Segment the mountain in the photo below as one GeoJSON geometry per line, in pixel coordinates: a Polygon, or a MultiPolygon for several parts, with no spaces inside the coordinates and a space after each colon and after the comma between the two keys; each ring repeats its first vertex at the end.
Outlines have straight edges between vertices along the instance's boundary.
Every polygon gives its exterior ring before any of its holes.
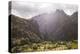
{"type": "Polygon", "coordinates": [[[30,19],[24,19],[14,15],[10,15],[9,17],[11,20],[11,44],[12,42],[11,47],[12,47],[16,45],[27,44],[28,42],[28,44],[36,42],[45,41],[55,41],[56,39],[56,41],[60,40],[58,41],[63,40],[75,40],[73,39],[77,40],[78,38],[78,12],[76,12],[72,15],[70,16],[66,14],[65,13],[63,10],[57,10],[54,12],[48,13],[44,13],[33,17],[30,19]]]}
{"type": "Polygon", "coordinates": [[[78,19],[77,14],[78,16],[77,12],[70,16],[66,14],[63,10],[57,10],[54,12],[48,13],[44,13],[40,15],[38,15],[32,18],[34,20],[36,20],[39,25],[39,29],[41,33],[44,37],[45,40],[70,40],[77,39],[77,35],[78,31],[77,32],[78,28],[77,30],[78,25],[77,21],[78,21],[77,17],[78,19]]]}
{"type": "Polygon", "coordinates": [[[10,23],[11,21],[11,29],[10,27],[11,31],[11,39],[10,37],[11,41],[11,47],[15,46],[16,45],[20,45],[25,44],[29,43],[28,44],[32,42],[40,42],[41,39],[39,29],[38,23],[34,20],[34,21],[30,19],[31,20],[27,20],[14,15],[10,15],[9,18],[11,19],[10,23]]]}

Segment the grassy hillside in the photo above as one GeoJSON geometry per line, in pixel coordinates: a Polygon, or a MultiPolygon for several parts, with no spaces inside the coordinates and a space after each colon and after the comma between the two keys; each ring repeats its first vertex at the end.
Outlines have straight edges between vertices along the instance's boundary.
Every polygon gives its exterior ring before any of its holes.
{"type": "Polygon", "coordinates": [[[56,41],[53,42],[49,41],[45,41],[38,43],[34,43],[21,45],[19,46],[13,47],[11,51],[14,52],[29,52],[42,51],[47,51],[52,50],[50,51],[55,50],[64,50],[75,49],[79,48],[78,47],[77,43],[78,45],[77,40],[73,40],[75,41],[58,41],[54,42],[56,41]]]}

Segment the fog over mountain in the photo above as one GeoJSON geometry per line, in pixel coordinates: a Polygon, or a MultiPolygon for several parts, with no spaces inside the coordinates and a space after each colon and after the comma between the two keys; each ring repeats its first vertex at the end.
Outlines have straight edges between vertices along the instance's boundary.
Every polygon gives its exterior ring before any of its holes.
{"type": "Polygon", "coordinates": [[[77,39],[78,28],[77,30],[78,26],[78,18],[77,20],[78,16],[78,12],[76,12],[72,15],[70,16],[66,14],[65,13],[63,10],[57,10],[53,13],[54,12],[50,13],[46,13],[33,17],[32,19],[37,21],[39,25],[39,29],[42,34],[44,34],[44,36],[45,36],[49,39],[50,37],[50,40],[65,40],[63,39],[68,40],[70,39],[68,38],[73,39],[77,39]],[[73,37],[70,37],[71,36],[73,37]],[[60,38],[57,38],[58,37],[60,38]],[[75,37],[77,38],[74,38],[75,37]]]}
{"type": "Polygon", "coordinates": [[[34,2],[30,2],[20,1],[16,2],[18,1],[12,1],[12,4],[11,11],[12,9],[11,14],[13,14],[19,16],[26,19],[29,19],[37,15],[39,15],[43,13],[44,13],[48,12],[46,13],[55,12],[57,8],[58,9],[59,9],[64,11],[67,15],[71,15],[75,12],[76,12],[78,8],[77,5],[73,5],[69,4],[71,5],[67,4],[58,4],[52,3],[48,3],[42,2],[44,3],[36,2],[38,3],[34,2]]]}
{"type": "MultiPolygon", "coordinates": [[[[17,25],[15,24],[15,26],[21,26],[19,27],[24,26],[24,27],[20,29],[24,30],[24,29],[27,25],[28,24],[24,22],[26,20],[27,20],[27,21],[31,20],[28,25],[32,24],[31,25],[31,30],[36,33],[35,31],[37,30],[40,35],[39,37],[42,37],[43,40],[44,38],[48,40],[48,39],[51,40],[65,40],[63,39],[67,40],[71,39],[76,39],[78,38],[75,36],[77,36],[77,32],[78,22],[77,24],[78,18],[77,20],[78,16],[78,11],[77,13],[78,9],[77,5],[72,5],[64,4],[60,4],[46,3],[39,3],[33,2],[35,3],[31,2],[27,2],[27,3],[23,1],[24,2],[17,1],[19,2],[12,1],[11,5],[12,3],[11,10],[11,14],[17,16],[21,18],[24,18],[25,20],[22,19],[23,21],[23,23],[24,21],[23,26],[19,21],[19,24],[21,24],[22,25],[17,25]],[[59,37],[58,39],[56,38],[59,37]],[[37,23],[37,25],[35,24],[37,23]],[[70,37],[71,35],[72,37],[70,37]],[[76,38],[73,38],[75,37],[76,37],[76,38]],[[36,20],[36,23],[35,22],[36,20]]],[[[11,20],[14,22],[13,25],[15,22],[15,21],[11,20]]],[[[24,31],[27,31],[27,27],[26,30],[24,31]]],[[[13,18],[15,18],[14,16],[13,18]]],[[[16,22],[17,24],[18,22],[16,22]]]]}

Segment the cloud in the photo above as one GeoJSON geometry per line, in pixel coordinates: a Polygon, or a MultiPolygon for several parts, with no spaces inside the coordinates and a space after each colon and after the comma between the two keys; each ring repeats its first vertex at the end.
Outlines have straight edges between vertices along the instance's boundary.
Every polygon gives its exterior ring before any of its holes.
{"type": "Polygon", "coordinates": [[[12,14],[14,14],[20,16],[24,18],[29,18],[42,13],[48,12],[52,12],[53,10],[53,13],[56,9],[60,9],[64,10],[65,13],[70,15],[76,11],[77,11],[78,8],[77,5],[73,5],[65,4],[58,4],[50,3],[46,3],[42,2],[44,3],[36,2],[38,3],[34,2],[30,2],[20,1],[12,1],[12,14]]]}

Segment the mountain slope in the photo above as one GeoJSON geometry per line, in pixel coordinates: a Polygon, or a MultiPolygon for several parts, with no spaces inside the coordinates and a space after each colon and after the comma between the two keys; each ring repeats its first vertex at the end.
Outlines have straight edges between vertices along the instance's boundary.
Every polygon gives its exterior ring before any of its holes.
{"type": "Polygon", "coordinates": [[[51,40],[68,40],[77,39],[77,26],[78,26],[76,22],[77,22],[77,13],[76,13],[71,16],[70,16],[66,14],[65,13],[63,10],[57,10],[53,13],[54,12],[47,14],[49,13],[45,13],[34,17],[32,19],[37,21],[39,25],[39,29],[42,34],[44,37],[44,39],[51,40]],[[74,31],[74,29],[75,29],[75,30],[74,31]],[[74,34],[75,34],[75,35],[74,36],[74,34]]]}
{"type": "Polygon", "coordinates": [[[16,45],[27,44],[28,42],[28,44],[32,42],[40,42],[41,39],[40,36],[39,32],[40,34],[38,27],[39,29],[37,22],[36,21],[23,19],[19,17],[12,15],[10,15],[11,21],[11,42],[12,44],[11,45],[12,47],[16,45]]]}

